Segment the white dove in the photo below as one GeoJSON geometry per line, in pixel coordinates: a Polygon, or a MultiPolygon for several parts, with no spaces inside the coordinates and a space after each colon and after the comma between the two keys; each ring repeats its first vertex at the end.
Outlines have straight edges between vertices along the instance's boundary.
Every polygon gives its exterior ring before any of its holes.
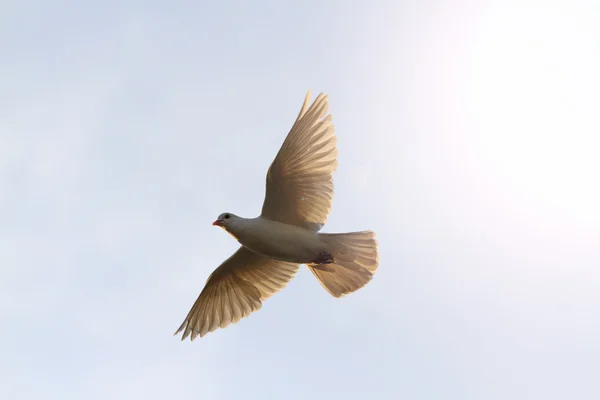
{"type": "Polygon", "coordinates": [[[222,228],[235,237],[242,246],[210,275],[202,291],[175,335],[183,331],[182,340],[191,335],[191,340],[236,322],[261,308],[263,301],[283,288],[294,276],[301,264],[306,264],[327,291],[336,298],[355,291],[371,280],[378,267],[377,241],[372,231],[333,234],[319,233],[329,214],[333,195],[332,173],[337,169],[336,137],[328,110],[328,97],[321,93],[309,108],[310,91],[308,91],[298,117],[269,169],[266,178],[266,193],[261,215],[255,218],[243,218],[231,213],[222,213],[213,224],[222,228]]]}

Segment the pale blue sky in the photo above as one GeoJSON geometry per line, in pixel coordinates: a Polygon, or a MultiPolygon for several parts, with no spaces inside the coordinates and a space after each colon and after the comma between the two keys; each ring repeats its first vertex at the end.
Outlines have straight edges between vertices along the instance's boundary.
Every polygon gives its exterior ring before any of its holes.
{"type": "Polygon", "coordinates": [[[600,7],[597,2],[549,1],[416,1],[194,2],[118,1],[97,2],[4,0],[0,5],[0,348],[0,399],[196,399],[600,399],[600,147],[598,110],[600,106],[600,7]],[[308,90],[328,92],[340,150],[333,211],[324,232],[374,229],[380,242],[380,269],[370,285],[341,300],[332,298],[304,267],[289,286],[247,319],[191,343],[172,336],[215,267],[238,247],[231,237],[210,224],[223,210],[254,217],[261,209],[266,171],[289,129],[308,90]]]}

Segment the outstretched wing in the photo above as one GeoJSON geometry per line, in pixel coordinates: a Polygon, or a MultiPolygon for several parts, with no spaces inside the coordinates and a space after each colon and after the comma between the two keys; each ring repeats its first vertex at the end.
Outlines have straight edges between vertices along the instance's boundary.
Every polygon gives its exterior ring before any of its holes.
{"type": "Polygon", "coordinates": [[[328,97],[321,92],[309,108],[310,91],[309,91],[298,116],[288,135],[268,171],[266,182],[266,194],[261,215],[272,220],[303,227],[317,232],[325,223],[329,214],[333,197],[333,183],[332,174],[337,168],[337,153],[335,131],[328,110],[328,97]]]}
{"type": "Polygon", "coordinates": [[[252,252],[244,247],[240,247],[232,256],[225,261],[210,275],[204,288],[175,335],[183,331],[182,340],[191,335],[191,341],[198,335],[202,336],[219,328],[224,328],[229,325],[236,322],[261,308],[262,301],[273,295],[287,284],[294,276],[300,265],[265,258],[252,252]]]}

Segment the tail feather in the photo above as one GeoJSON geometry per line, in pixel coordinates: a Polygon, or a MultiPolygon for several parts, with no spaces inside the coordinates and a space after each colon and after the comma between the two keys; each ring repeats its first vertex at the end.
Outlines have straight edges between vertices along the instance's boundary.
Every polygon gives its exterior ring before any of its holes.
{"type": "Polygon", "coordinates": [[[370,231],[336,234],[328,234],[322,233],[318,235],[326,242],[334,260],[331,264],[320,265],[310,264],[308,266],[324,288],[334,297],[340,297],[357,290],[364,286],[371,280],[377,269],[379,260],[375,234],[370,231]]]}

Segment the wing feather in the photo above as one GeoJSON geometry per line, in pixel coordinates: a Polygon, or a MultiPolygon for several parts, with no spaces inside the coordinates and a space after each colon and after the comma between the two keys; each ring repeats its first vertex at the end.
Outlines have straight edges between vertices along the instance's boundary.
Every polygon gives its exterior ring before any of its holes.
{"type": "Polygon", "coordinates": [[[267,173],[265,198],[261,216],[277,221],[298,226],[317,231],[324,225],[331,209],[333,194],[333,184],[332,173],[337,169],[337,157],[336,138],[331,115],[327,115],[328,109],[328,97],[321,92],[309,108],[310,91],[309,90],[296,120],[267,173]]]}
{"type": "Polygon", "coordinates": [[[175,335],[183,331],[182,340],[188,337],[192,340],[199,336],[201,337],[219,328],[224,328],[231,324],[235,323],[261,308],[263,301],[277,292],[282,288],[294,277],[300,265],[269,259],[258,255],[241,246],[234,254],[220,265],[209,277],[205,286],[175,335]]]}

